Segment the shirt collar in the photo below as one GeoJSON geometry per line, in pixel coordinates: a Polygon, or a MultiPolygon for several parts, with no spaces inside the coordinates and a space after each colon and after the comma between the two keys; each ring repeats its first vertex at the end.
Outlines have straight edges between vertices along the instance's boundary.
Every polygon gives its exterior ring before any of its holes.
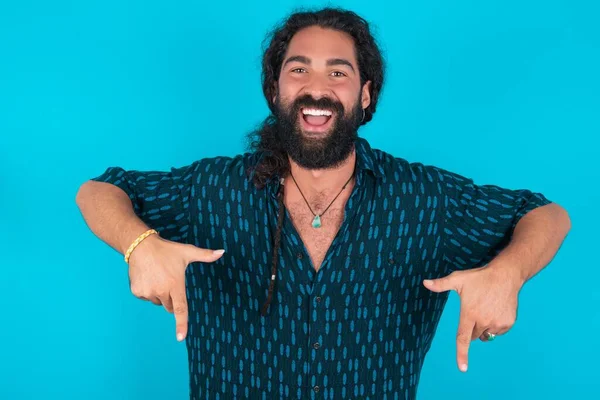
{"type": "Polygon", "coordinates": [[[358,175],[361,175],[361,172],[366,171],[370,171],[377,180],[383,177],[383,173],[381,168],[377,161],[375,153],[366,139],[359,137],[356,142],[357,169],[356,170],[358,175]]]}

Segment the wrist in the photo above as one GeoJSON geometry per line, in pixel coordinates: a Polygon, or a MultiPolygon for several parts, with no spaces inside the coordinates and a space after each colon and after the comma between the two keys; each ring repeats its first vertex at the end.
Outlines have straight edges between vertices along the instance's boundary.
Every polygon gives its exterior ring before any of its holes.
{"type": "Polygon", "coordinates": [[[146,229],[145,231],[138,235],[128,247],[124,255],[124,259],[127,264],[129,264],[131,256],[137,251],[139,252],[139,248],[143,246],[147,246],[151,245],[154,240],[158,239],[158,232],[153,229],[146,229]]]}
{"type": "Polygon", "coordinates": [[[489,269],[495,273],[500,281],[506,281],[511,282],[513,286],[520,288],[524,285],[527,279],[524,273],[524,268],[517,262],[503,258],[501,259],[497,258],[488,264],[489,269]]]}

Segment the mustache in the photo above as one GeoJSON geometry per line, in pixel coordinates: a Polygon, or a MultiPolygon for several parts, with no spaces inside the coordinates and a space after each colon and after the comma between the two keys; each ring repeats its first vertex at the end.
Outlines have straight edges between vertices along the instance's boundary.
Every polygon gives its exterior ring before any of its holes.
{"type": "Polygon", "coordinates": [[[304,95],[294,100],[292,107],[292,111],[295,115],[301,108],[314,108],[327,109],[335,112],[340,115],[344,115],[344,110],[343,106],[339,101],[335,101],[327,97],[322,97],[318,99],[313,98],[311,95],[304,95]]]}

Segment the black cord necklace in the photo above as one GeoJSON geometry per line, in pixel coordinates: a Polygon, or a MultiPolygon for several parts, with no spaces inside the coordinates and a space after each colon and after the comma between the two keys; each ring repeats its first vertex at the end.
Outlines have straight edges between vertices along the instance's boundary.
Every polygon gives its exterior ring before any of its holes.
{"type": "Polygon", "coordinates": [[[318,214],[314,213],[309,203],[302,192],[297,183],[293,175],[290,170],[290,174],[294,182],[300,193],[314,217],[312,224],[312,228],[320,228],[322,225],[321,221],[321,217],[331,206],[340,195],[350,182],[354,175],[354,171],[348,180],[344,185],[336,197],[332,201],[329,205],[322,213],[318,214]]]}

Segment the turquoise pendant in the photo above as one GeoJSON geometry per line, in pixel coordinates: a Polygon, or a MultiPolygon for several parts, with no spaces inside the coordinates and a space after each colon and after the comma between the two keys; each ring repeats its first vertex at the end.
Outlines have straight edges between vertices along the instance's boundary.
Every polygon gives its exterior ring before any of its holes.
{"type": "Polygon", "coordinates": [[[319,228],[323,225],[321,225],[321,220],[319,215],[316,215],[313,220],[312,224],[313,228],[319,228]]]}

